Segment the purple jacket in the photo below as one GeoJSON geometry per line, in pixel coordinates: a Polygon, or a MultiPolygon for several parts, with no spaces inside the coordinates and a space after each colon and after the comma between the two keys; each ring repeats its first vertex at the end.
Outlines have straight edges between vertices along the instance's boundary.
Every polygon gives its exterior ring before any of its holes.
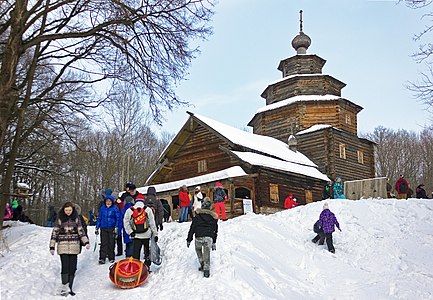
{"type": "Polygon", "coordinates": [[[338,222],[334,214],[328,209],[326,209],[322,211],[320,215],[319,222],[324,231],[325,235],[327,233],[331,233],[335,231],[334,225],[335,225],[340,229],[339,223],[338,222]]]}

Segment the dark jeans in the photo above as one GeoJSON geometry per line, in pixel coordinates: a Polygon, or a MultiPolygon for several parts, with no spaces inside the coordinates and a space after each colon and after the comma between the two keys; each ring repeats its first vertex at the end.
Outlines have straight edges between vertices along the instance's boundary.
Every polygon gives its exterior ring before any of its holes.
{"type": "Polygon", "coordinates": [[[101,241],[99,258],[100,260],[104,260],[108,257],[109,260],[114,260],[115,257],[114,252],[114,247],[115,241],[113,232],[114,228],[100,228],[100,237],[101,241]]]}
{"type": "Polygon", "coordinates": [[[140,254],[142,246],[143,246],[144,250],[144,259],[145,263],[149,268],[151,263],[150,258],[150,252],[149,243],[150,239],[142,239],[134,238],[133,241],[132,245],[133,249],[133,258],[140,260],[140,254]]]}
{"type": "Polygon", "coordinates": [[[116,241],[117,247],[117,253],[118,255],[122,255],[123,253],[123,245],[122,234],[119,234],[117,237],[116,241]]]}
{"type": "Polygon", "coordinates": [[[61,274],[63,274],[74,275],[77,268],[77,255],[75,254],[62,254],[60,255],[61,263],[61,274]]]}
{"type": "Polygon", "coordinates": [[[130,243],[126,243],[125,246],[125,257],[128,258],[132,256],[133,256],[133,244],[131,241],[130,243]]]}
{"type": "Polygon", "coordinates": [[[321,230],[312,241],[315,243],[318,241],[319,241],[319,245],[323,245],[326,238],[326,242],[328,247],[328,251],[335,250],[333,243],[332,233],[325,233],[322,231],[321,230]]]}

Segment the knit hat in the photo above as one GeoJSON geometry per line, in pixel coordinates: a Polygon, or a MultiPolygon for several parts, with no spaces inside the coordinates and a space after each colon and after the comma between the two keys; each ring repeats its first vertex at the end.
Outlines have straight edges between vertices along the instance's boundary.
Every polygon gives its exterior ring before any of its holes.
{"type": "Polygon", "coordinates": [[[129,185],[129,190],[135,190],[136,189],[136,185],[132,183],[129,185]]]}
{"type": "Polygon", "coordinates": [[[136,196],[135,201],[135,202],[142,201],[144,202],[144,195],[140,193],[136,196]]]}
{"type": "Polygon", "coordinates": [[[209,197],[205,197],[202,204],[201,208],[204,209],[206,209],[211,210],[212,208],[212,202],[211,202],[209,197]]]}
{"type": "Polygon", "coordinates": [[[325,202],[323,206],[323,210],[328,209],[329,209],[329,207],[328,202],[325,202]]]}
{"type": "Polygon", "coordinates": [[[156,191],[155,187],[151,186],[149,187],[148,187],[147,191],[147,195],[152,195],[156,196],[156,191]]]}
{"type": "Polygon", "coordinates": [[[124,200],[125,204],[130,203],[134,204],[134,198],[130,196],[126,196],[124,200]]]}
{"type": "Polygon", "coordinates": [[[223,186],[220,182],[216,182],[216,185],[214,186],[219,187],[223,187],[223,186]]]}
{"type": "Polygon", "coordinates": [[[200,186],[196,186],[195,189],[196,191],[200,191],[200,186]]]}

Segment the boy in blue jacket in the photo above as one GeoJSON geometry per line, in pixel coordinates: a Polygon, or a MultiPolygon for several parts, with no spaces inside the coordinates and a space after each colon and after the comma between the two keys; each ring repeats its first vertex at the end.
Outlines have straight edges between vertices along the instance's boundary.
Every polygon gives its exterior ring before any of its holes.
{"type": "Polygon", "coordinates": [[[101,241],[99,257],[99,263],[104,264],[107,257],[112,264],[115,260],[114,246],[117,235],[120,234],[121,223],[122,221],[119,209],[113,205],[114,201],[114,197],[110,195],[105,197],[105,205],[101,207],[99,213],[96,225],[96,229],[95,234],[98,235],[99,233],[99,229],[101,229],[101,241]]]}

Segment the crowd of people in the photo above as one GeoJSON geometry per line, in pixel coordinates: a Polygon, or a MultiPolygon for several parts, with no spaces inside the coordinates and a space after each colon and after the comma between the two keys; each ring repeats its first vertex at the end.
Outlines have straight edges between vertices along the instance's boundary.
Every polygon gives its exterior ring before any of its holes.
{"type": "MultiPolygon", "coordinates": [[[[46,225],[53,228],[49,245],[50,251],[54,256],[56,244],[61,263],[61,281],[60,294],[65,295],[69,294],[74,295],[73,286],[77,264],[77,256],[81,251],[81,247],[90,248],[89,239],[87,233],[87,226],[95,225],[95,234],[100,241],[98,264],[115,263],[115,256],[123,256],[143,261],[149,271],[152,263],[150,246],[158,241],[158,233],[164,229],[163,223],[171,221],[171,207],[167,200],[157,198],[157,192],[154,186],[149,186],[145,194],[139,193],[136,186],[132,182],[128,182],[125,186],[124,192],[115,198],[111,189],[106,189],[102,191],[97,211],[90,210],[88,219],[83,215],[79,205],[66,201],[58,212],[50,204],[46,225]]],[[[221,182],[216,182],[212,200],[197,186],[190,190],[184,185],[179,189],[178,198],[178,208],[173,201],[173,209],[178,209],[179,224],[192,220],[186,239],[188,248],[195,237],[195,250],[199,265],[198,270],[203,272],[204,277],[210,277],[210,256],[211,250],[216,250],[216,243],[218,232],[218,220],[227,220],[225,205],[227,194],[221,182]],[[215,211],[211,211],[214,205],[215,211]]],[[[326,242],[329,251],[335,253],[332,234],[337,227],[341,232],[340,226],[335,215],[329,208],[329,203],[325,202],[318,220],[314,225],[314,231],[317,235],[311,241],[322,245],[326,242]]],[[[333,199],[345,199],[342,178],[337,176],[334,183],[329,181],[324,186],[322,192],[322,200],[333,199]]],[[[398,199],[406,199],[411,197],[411,189],[406,179],[401,175],[394,186],[398,199]]],[[[11,205],[6,205],[5,219],[19,219],[22,207],[15,198],[11,205]]],[[[291,192],[284,202],[284,209],[292,209],[300,204],[291,192]]],[[[428,198],[424,184],[416,186],[416,198],[428,198]]],[[[387,188],[388,193],[392,190],[388,181],[387,188]]]]}

